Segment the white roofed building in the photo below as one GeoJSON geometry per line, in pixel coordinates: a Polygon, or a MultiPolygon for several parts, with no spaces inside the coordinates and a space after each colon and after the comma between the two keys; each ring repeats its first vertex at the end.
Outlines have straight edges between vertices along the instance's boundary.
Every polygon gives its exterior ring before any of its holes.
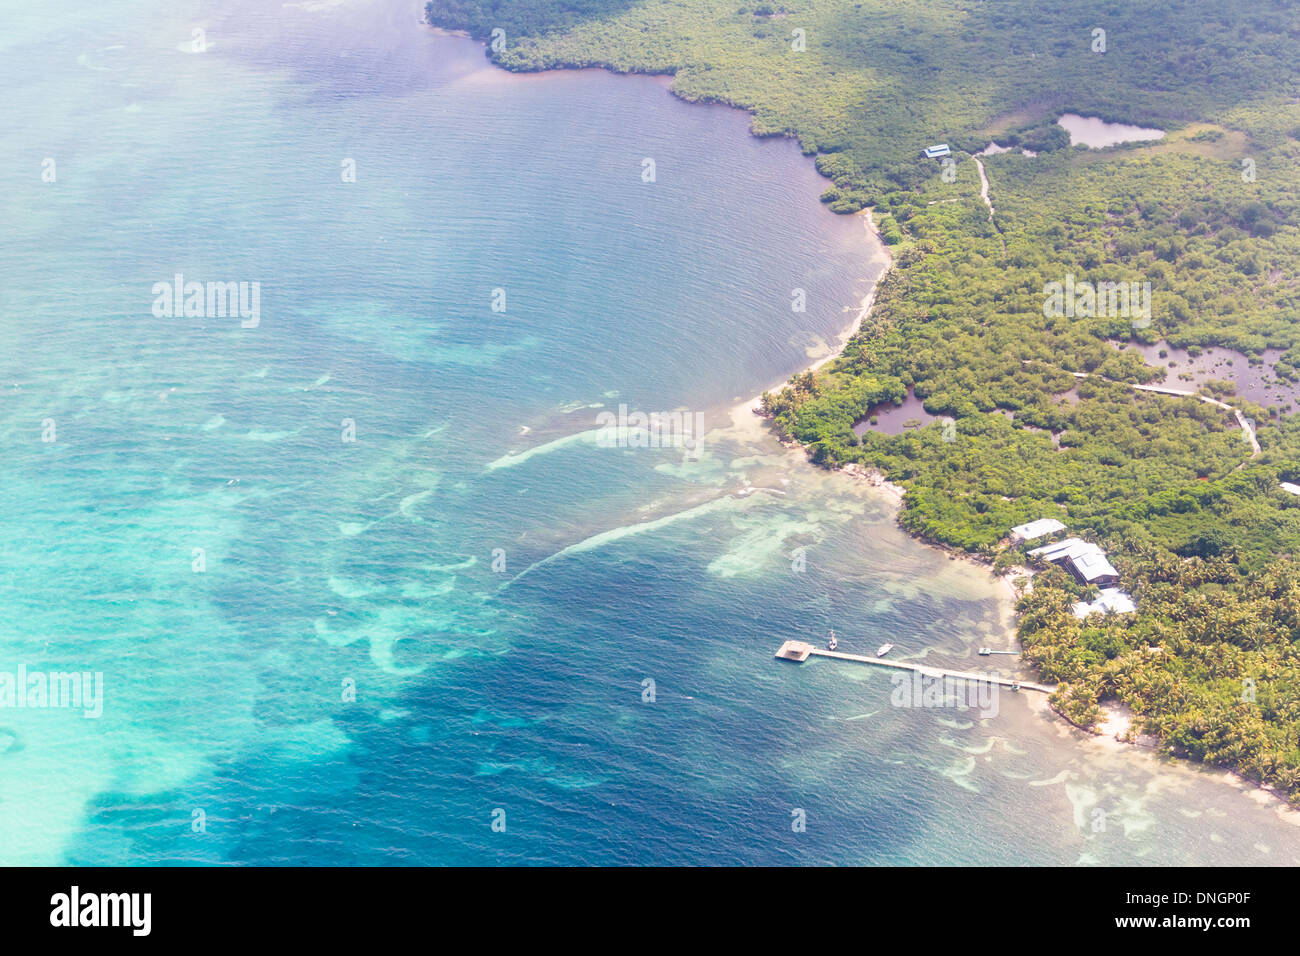
{"type": "Polygon", "coordinates": [[[1098,598],[1092,602],[1079,602],[1073,605],[1073,612],[1076,618],[1082,619],[1094,613],[1112,612],[1117,614],[1134,612],[1137,608],[1131,597],[1117,588],[1108,588],[1100,591],[1098,598]]]}
{"type": "Polygon", "coordinates": [[[1012,542],[1016,544],[1036,539],[1065,529],[1065,525],[1057,519],[1044,518],[1011,528],[1010,535],[1012,542]]]}

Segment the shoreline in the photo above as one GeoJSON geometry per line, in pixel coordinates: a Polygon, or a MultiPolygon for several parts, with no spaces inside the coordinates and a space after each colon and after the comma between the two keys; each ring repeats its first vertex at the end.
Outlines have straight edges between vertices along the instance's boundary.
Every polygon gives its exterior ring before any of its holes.
{"type": "MultiPolygon", "coordinates": [[[[868,207],[853,215],[862,220],[868,243],[873,250],[867,265],[878,263],[883,264],[883,269],[872,281],[871,287],[861,300],[852,324],[838,335],[838,342],[830,346],[830,351],[807,366],[797,370],[769,387],[763,389],[753,398],[736,406],[750,411],[761,403],[762,395],[779,389],[787,385],[792,378],[805,372],[814,372],[840,356],[850,340],[859,332],[873,308],[878,287],[892,270],[894,265],[893,257],[875,225],[872,208],[868,207]]],[[[783,443],[791,446],[803,447],[796,442],[783,443]]]]}
{"type": "Polygon", "coordinates": [[[1077,724],[1051,704],[1048,696],[1026,695],[1025,699],[1032,713],[1044,718],[1083,745],[1101,753],[1151,759],[1231,787],[1256,804],[1270,807],[1279,820],[1291,826],[1300,827],[1300,808],[1289,801],[1286,794],[1270,784],[1248,778],[1236,770],[1189,759],[1183,756],[1160,751],[1160,739],[1151,735],[1132,732],[1133,712],[1128,705],[1114,699],[1101,702],[1102,718],[1095,728],[1090,729],[1077,724]]]}
{"type": "MultiPolygon", "coordinates": [[[[868,265],[881,264],[883,268],[872,281],[871,287],[860,302],[853,321],[840,335],[828,354],[793,372],[783,380],[761,391],[754,397],[733,407],[730,415],[733,426],[741,426],[745,419],[769,420],[761,411],[762,395],[785,387],[795,376],[819,370],[842,354],[849,341],[862,329],[875,304],[877,291],[894,267],[894,257],[875,224],[873,207],[868,207],[853,215],[862,219],[871,251],[868,265]]],[[[945,554],[951,560],[962,561],[988,572],[998,594],[1006,636],[1018,643],[1015,605],[1019,596],[1013,583],[1014,574],[995,575],[990,564],[974,555],[917,536],[903,529],[911,540],[945,554]]],[[[879,470],[853,463],[825,468],[831,471],[868,484],[890,503],[896,523],[904,504],[906,489],[890,481],[879,470]]],[[[803,451],[807,461],[807,447],[798,441],[781,439],[767,427],[766,432],[788,449],[803,451]]],[[[1029,569],[1019,569],[1030,575],[1029,569]]]]}
{"type": "MultiPolygon", "coordinates": [[[[853,215],[862,216],[869,243],[875,247],[869,263],[882,262],[884,268],[872,281],[871,287],[860,303],[853,322],[828,353],[732,408],[728,417],[733,428],[766,424],[769,418],[760,411],[762,395],[785,387],[795,375],[817,371],[842,354],[849,341],[861,330],[873,307],[880,283],[893,271],[894,258],[875,225],[872,206],[853,215]]],[[[1159,738],[1132,732],[1132,710],[1119,701],[1100,702],[1103,719],[1092,729],[1074,723],[1045,697],[1029,704],[1034,713],[1050,712],[1066,731],[1081,731],[1087,741],[1116,752],[1158,754],[1159,738]]],[[[910,540],[945,553],[949,559],[963,561],[987,571],[995,586],[1003,613],[1003,624],[1009,638],[1020,648],[1015,605],[1020,595],[1013,582],[1018,575],[1032,578],[1032,570],[1017,566],[995,575],[991,563],[967,552],[917,536],[900,527],[910,540]]],[[[1300,827],[1300,806],[1291,804],[1283,793],[1265,782],[1251,780],[1232,770],[1176,756],[1159,755],[1196,772],[1205,772],[1224,781],[1258,802],[1275,802],[1278,817],[1300,827]]],[[[695,105],[717,105],[755,115],[750,108],[725,100],[697,100],[682,95],[672,86],[676,74],[615,70],[600,64],[560,63],[542,70],[513,70],[486,57],[491,69],[516,78],[563,72],[594,70],[626,75],[640,75],[658,81],[678,100],[695,105]]],[[[892,504],[896,524],[907,490],[889,481],[881,471],[854,464],[824,468],[870,485],[892,504]]],[[[788,450],[802,449],[805,461],[811,465],[806,446],[795,440],[782,440],[768,427],[762,429],[788,450]]],[[[467,31],[447,30],[422,19],[421,23],[435,34],[475,40],[467,31]]],[[[994,215],[983,165],[977,160],[983,186],[980,197],[989,209],[990,222],[994,215]]],[[[1017,666],[1038,677],[1038,668],[1018,658],[1017,666]]],[[[751,136],[769,139],[780,135],[754,133],[751,122],[751,136]]]]}

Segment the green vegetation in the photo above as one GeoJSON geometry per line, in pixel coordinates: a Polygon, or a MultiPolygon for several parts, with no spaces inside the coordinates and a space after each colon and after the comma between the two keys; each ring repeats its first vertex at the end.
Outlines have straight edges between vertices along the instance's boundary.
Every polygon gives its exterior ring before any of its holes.
{"type": "Polygon", "coordinates": [[[1280,490],[1277,482],[1300,480],[1300,424],[1283,409],[1254,407],[1223,382],[1208,389],[1255,420],[1262,453],[1255,458],[1231,414],[1208,403],[1133,390],[1163,374],[1113,343],[1166,341],[1191,350],[1223,345],[1257,358],[1267,348],[1282,349],[1279,377],[1300,376],[1300,92],[1292,65],[1300,52],[1300,17],[1288,4],[1266,0],[1123,3],[1118,0],[963,2],[955,0],[801,0],[770,11],[712,0],[591,0],[585,3],[433,1],[431,22],[508,37],[493,58],[511,70],[593,65],[674,75],[673,89],[686,99],[730,103],[752,111],[757,134],[796,136],[832,183],[823,200],[839,213],[871,206],[896,264],[879,286],[874,313],[840,358],[764,400],[778,430],[805,443],[818,464],[876,467],[907,490],[901,521],[915,535],[981,556],[1003,571],[1026,560],[1001,540],[1012,524],[1052,516],[1106,547],[1139,606],[1137,615],[1076,621],[1069,608],[1084,592],[1054,568],[1040,572],[1021,604],[1020,634],[1028,658],[1062,686],[1056,703],[1075,720],[1092,722],[1100,700],[1119,699],[1171,750],[1242,771],[1300,799],[1300,592],[1292,556],[1300,553],[1300,498],[1280,490]],[[1150,282],[1150,317],[1045,315],[1045,288],[1073,282],[1150,282]],[[1165,140],[1097,151],[1072,148],[1053,118],[1065,110],[1170,130],[1165,140]],[[911,393],[951,424],[933,423],[892,436],[853,427],[911,393]],[[997,217],[990,223],[971,154],[992,140],[1035,150],[984,157],[997,217]],[[951,184],[918,151],[936,141],[953,145],[957,176],[951,184]],[[1106,52],[1093,52],[1096,28],[1106,30],[1106,52]],[[803,31],[807,50],[793,50],[794,31],[803,31]]]}
{"type": "MultiPolygon", "coordinates": [[[[490,55],[511,70],[602,66],[618,71],[675,74],[674,91],[686,99],[729,103],[753,111],[758,134],[796,136],[837,187],[876,195],[883,189],[915,184],[927,168],[914,161],[921,147],[943,141],[968,152],[986,145],[991,132],[1012,133],[1028,148],[1065,148],[1066,140],[1050,120],[1064,110],[1169,128],[1199,117],[1218,116],[1295,85],[1296,14],[1284,0],[1246,0],[1228,5],[1207,0],[1126,3],[1121,0],[967,2],[963,0],[801,0],[765,5],[717,0],[433,0],[425,7],[430,22],[488,38],[494,28],[504,31],[505,44],[490,55]],[[1095,28],[1106,30],[1106,52],[1093,53],[1095,28]],[[792,33],[803,30],[806,50],[795,53],[792,33]]],[[[1300,128],[1300,113],[1291,108],[1287,129],[1300,128]]]]}

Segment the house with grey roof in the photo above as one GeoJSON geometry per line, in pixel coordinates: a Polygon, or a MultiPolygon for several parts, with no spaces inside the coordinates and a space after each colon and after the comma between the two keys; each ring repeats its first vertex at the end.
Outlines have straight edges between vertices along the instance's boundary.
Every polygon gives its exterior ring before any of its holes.
{"type": "Polygon", "coordinates": [[[1078,538],[1069,538],[1060,542],[1031,550],[1028,555],[1040,557],[1045,561],[1066,567],[1081,584],[1106,587],[1118,584],[1119,574],[1108,560],[1103,550],[1097,545],[1078,538]]]}

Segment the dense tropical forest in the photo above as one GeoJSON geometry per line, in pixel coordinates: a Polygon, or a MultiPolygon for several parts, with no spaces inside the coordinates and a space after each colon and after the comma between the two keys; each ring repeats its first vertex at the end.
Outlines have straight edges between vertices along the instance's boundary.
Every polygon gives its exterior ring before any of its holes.
{"type": "Polygon", "coordinates": [[[1262,406],[1237,396],[1230,380],[1200,385],[1252,419],[1261,450],[1255,455],[1232,413],[1207,402],[1134,390],[1150,382],[1194,390],[1138,355],[1135,344],[1227,350],[1243,370],[1269,356],[1275,384],[1300,379],[1300,81],[1300,13],[1286,2],[959,0],[791,0],[780,5],[716,0],[433,0],[429,22],[499,39],[488,54],[511,70],[583,66],[673,74],[673,90],[685,99],[728,103],[752,111],[757,134],[795,136],[831,182],[823,199],[844,214],[870,206],[895,259],[868,321],[839,359],[764,399],[776,428],[827,466],[857,464],[878,470],[907,490],[900,522],[917,536],[974,554],[1010,574],[1029,560],[1005,539],[1012,525],[1049,516],[1106,548],[1139,607],[1137,615],[1074,617],[1070,605],[1089,593],[1057,568],[1040,569],[1019,605],[1024,656],[1061,687],[1054,703],[1074,721],[1091,725],[1103,700],[1122,700],[1170,751],[1232,768],[1300,799],[1300,503],[1279,482],[1300,480],[1300,425],[1288,400],[1262,406]],[[1150,284],[1150,316],[1055,314],[1045,306],[1045,289],[1067,280],[1150,284]],[[1167,130],[1162,140],[1095,150],[1072,146],[1055,118],[1067,111],[1167,130]],[[870,426],[874,413],[909,396],[922,400],[929,421],[892,435],[870,426]],[[982,202],[975,154],[990,142],[1028,149],[983,156],[994,213],[982,202]],[[920,147],[951,143],[955,166],[919,158],[920,147]]]}

